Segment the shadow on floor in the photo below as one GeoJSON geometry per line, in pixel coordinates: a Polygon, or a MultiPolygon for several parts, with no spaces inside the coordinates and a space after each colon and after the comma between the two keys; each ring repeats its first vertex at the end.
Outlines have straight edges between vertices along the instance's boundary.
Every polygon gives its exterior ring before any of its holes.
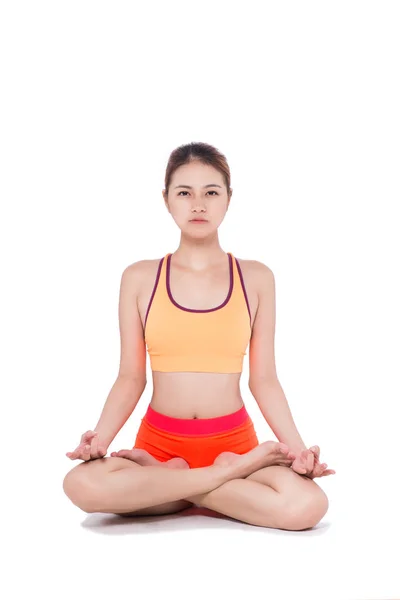
{"type": "Polygon", "coordinates": [[[314,536],[326,533],[330,526],[329,522],[323,521],[311,529],[300,531],[290,531],[252,525],[239,521],[212,510],[202,507],[193,506],[177,513],[167,515],[122,517],[114,514],[98,513],[89,514],[80,525],[94,532],[109,535],[130,535],[173,532],[210,529],[250,531],[278,535],[314,536]]]}

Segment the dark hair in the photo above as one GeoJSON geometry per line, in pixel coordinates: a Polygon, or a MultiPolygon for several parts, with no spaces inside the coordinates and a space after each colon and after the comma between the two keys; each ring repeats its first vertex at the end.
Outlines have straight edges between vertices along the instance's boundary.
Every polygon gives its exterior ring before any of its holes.
{"type": "Polygon", "coordinates": [[[207,165],[211,165],[222,174],[227,190],[229,196],[231,195],[230,184],[230,170],[225,156],[213,146],[202,142],[193,142],[188,144],[182,145],[175,149],[171,154],[168,161],[165,178],[165,193],[168,194],[170,184],[173,173],[182,165],[195,161],[199,161],[207,165]]]}

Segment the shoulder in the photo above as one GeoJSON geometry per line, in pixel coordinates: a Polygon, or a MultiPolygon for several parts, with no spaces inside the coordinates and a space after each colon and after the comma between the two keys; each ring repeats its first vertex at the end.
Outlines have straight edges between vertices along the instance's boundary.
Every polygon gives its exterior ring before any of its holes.
{"type": "Polygon", "coordinates": [[[238,262],[243,273],[243,276],[254,281],[257,289],[274,284],[274,275],[272,269],[264,263],[258,260],[252,259],[241,259],[237,258],[238,262]]]}
{"type": "Polygon", "coordinates": [[[157,258],[155,259],[145,259],[139,260],[130,264],[124,269],[124,273],[129,273],[129,274],[133,273],[139,274],[157,266],[158,266],[162,258],[157,258]]]}
{"type": "Polygon", "coordinates": [[[154,276],[158,269],[160,262],[163,258],[157,258],[155,259],[145,259],[139,260],[130,264],[126,266],[122,273],[122,281],[124,281],[129,285],[136,287],[140,286],[140,284],[148,278],[154,276]]]}

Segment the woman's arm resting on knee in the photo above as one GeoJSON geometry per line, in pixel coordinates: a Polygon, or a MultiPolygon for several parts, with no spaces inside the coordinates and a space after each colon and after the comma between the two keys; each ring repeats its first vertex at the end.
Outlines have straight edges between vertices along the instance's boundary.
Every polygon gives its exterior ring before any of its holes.
{"type": "Polygon", "coordinates": [[[116,380],[109,394],[95,429],[98,433],[99,443],[109,445],[130,416],[137,404],[146,386],[146,351],[143,328],[137,301],[141,283],[143,279],[143,261],[139,261],[130,265],[123,271],[120,284],[119,304],[118,308],[121,349],[119,372],[116,380]]]}
{"type": "Polygon", "coordinates": [[[147,384],[139,379],[118,376],[109,394],[104,406],[98,422],[94,429],[98,434],[99,444],[104,444],[107,448],[134,410],[147,384]]]}

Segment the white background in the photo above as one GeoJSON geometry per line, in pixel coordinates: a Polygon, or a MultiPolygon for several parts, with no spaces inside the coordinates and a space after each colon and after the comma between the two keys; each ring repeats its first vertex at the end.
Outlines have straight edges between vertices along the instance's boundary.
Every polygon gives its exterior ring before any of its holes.
{"type": "MultiPolygon", "coordinates": [[[[398,418],[399,414],[399,223],[395,216],[399,205],[400,126],[399,55],[399,2],[287,2],[106,2],[105,1],[2,2],[0,12],[1,274],[3,541],[6,549],[5,598],[115,599],[134,598],[249,598],[349,600],[400,598],[400,582],[395,569],[399,532],[398,418]],[[330,499],[330,509],[316,530],[297,532],[259,528],[208,516],[164,517],[122,523],[111,515],[88,515],[70,503],[62,488],[63,477],[74,465],[64,454],[75,448],[83,432],[94,427],[119,368],[118,296],[121,274],[128,264],[146,258],[159,258],[178,248],[180,232],[164,205],[161,193],[168,156],[176,146],[193,141],[209,142],[225,154],[231,169],[233,194],[230,208],[219,230],[220,247],[240,258],[261,260],[275,272],[277,301],[276,352],[278,374],[304,442],[321,446],[321,459],[338,474],[318,480],[330,499]]],[[[137,429],[151,397],[151,375],[148,362],[148,385],[133,415],[111,444],[110,451],[132,446],[137,429]]],[[[261,440],[275,439],[248,389],[248,353],[241,381],[242,396],[261,440]]]]}

